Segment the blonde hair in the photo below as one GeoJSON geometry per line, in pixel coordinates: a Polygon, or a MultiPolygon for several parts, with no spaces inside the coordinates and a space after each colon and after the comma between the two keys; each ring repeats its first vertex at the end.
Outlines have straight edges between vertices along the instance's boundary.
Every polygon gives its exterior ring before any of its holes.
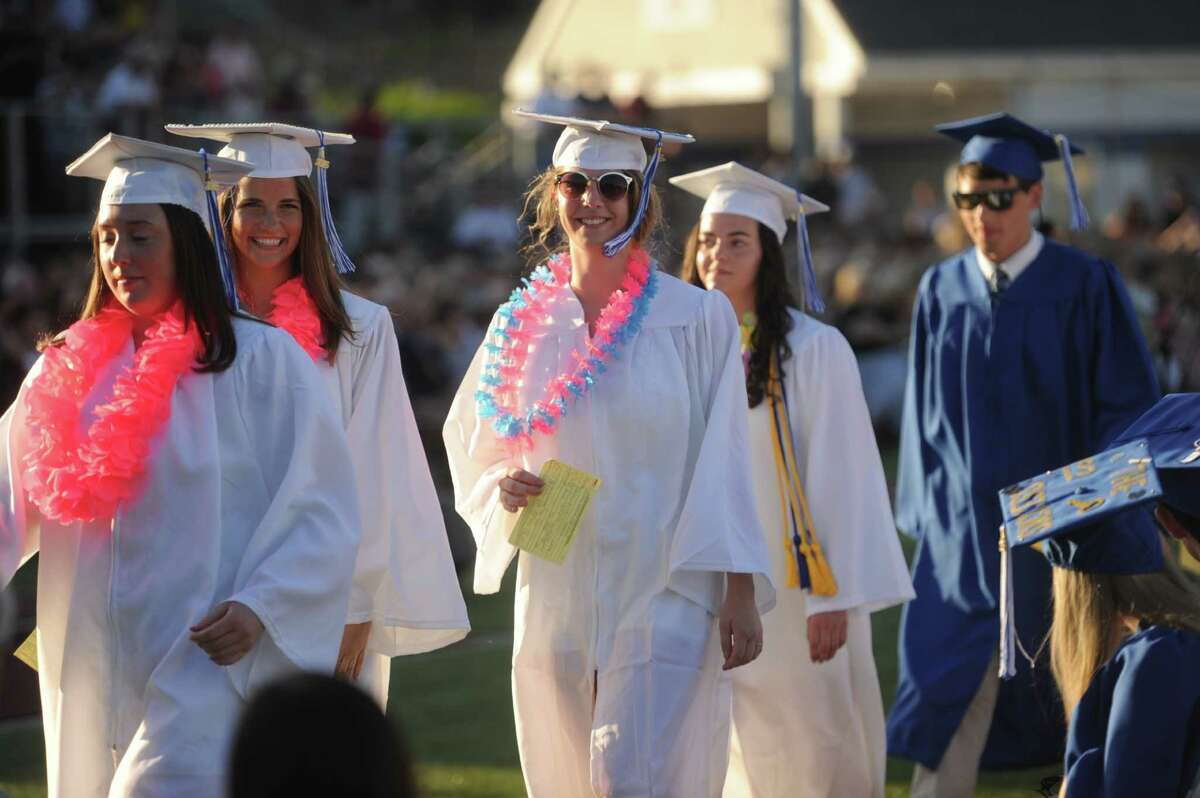
{"type": "MultiPolygon", "coordinates": [[[[530,183],[524,197],[522,218],[532,218],[528,225],[529,239],[522,251],[532,264],[539,263],[547,257],[566,249],[566,242],[562,238],[556,194],[556,179],[561,171],[552,166],[534,178],[530,183]]],[[[655,187],[651,185],[646,211],[642,221],[632,239],[633,243],[645,248],[649,239],[663,228],[663,220],[660,197],[655,187]]],[[[642,176],[637,172],[623,171],[634,179],[626,198],[631,221],[635,212],[642,188],[642,176]]]]}
{"type": "Polygon", "coordinates": [[[1096,672],[1112,655],[1125,637],[1120,624],[1130,619],[1155,625],[1200,632],[1200,586],[1179,567],[1176,552],[1164,542],[1164,569],[1153,573],[1134,575],[1117,575],[1089,573],[1060,568],[1053,568],[1053,621],[1050,634],[1051,668],[1061,694],[1068,721],[1096,672]]]}

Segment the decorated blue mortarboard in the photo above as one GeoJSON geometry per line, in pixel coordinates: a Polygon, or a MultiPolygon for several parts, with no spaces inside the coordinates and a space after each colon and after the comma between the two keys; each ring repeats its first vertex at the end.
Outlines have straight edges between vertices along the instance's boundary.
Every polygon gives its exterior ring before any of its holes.
{"type": "Polygon", "coordinates": [[[799,285],[803,286],[805,304],[810,311],[823,313],[824,305],[817,286],[806,219],[809,215],[828,211],[829,207],[789,186],[735,162],[728,163],[670,178],[670,183],[706,200],[701,216],[722,213],[736,214],[756,220],[772,230],[781,245],[786,235],[788,220],[795,220],[797,227],[797,264],[801,270],[799,285]]]}
{"type": "Polygon", "coordinates": [[[1056,567],[1092,573],[1125,574],[1151,573],[1164,568],[1162,541],[1152,510],[1160,503],[1194,517],[1200,512],[1200,393],[1165,396],[1118,437],[1108,450],[1006,488],[999,493],[1004,521],[1000,535],[1002,591],[1001,604],[1001,676],[1008,678],[1015,673],[1015,652],[1019,645],[1011,615],[1013,583],[1009,550],[1041,543],[1047,560],[1056,567]]]}
{"type": "Polygon", "coordinates": [[[331,163],[326,157],[325,146],[354,144],[356,140],[349,134],[335,133],[280,123],[210,123],[197,125],[169,124],[165,126],[167,131],[181,136],[225,142],[225,146],[218,154],[222,157],[254,164],[254,171],[248,176],[262,178],[310,177],[314,166],[318,167],[315,183],[322,225],[333,262],[339,273],[351,273],[356,269],[340,239],[333,220],[326,175],[331,163]],[[318,148],[316,161],[308,154],[308,148],[318,148]]]}
{"type": "Polygon", "coordinates": [[[1071,229],[1078,231],[1087,230],[1088,215],[1080,197],[1071,156],[1084,154],[1083,150],[1071,144],[1066,135],[1052,133],[1032,126],[1006,113],[996,113],[965,120],[937,125],[936,131],[964,143],[959,164],[981,163],[1023,180],[1037,181],[1043,178],[1042,163],[1061,159],[1064,165],[1071,208],[1071,229]]]}
{"type": "Polygon", "coordinates": [[[641,173],[643,186],[635,212],[628,227],[604,245],[604,255],[612,257],[622,250],[632,239],[644,218],[649,200],[649,189],[661,160],[662,145],[665,141],[683,144],[695,142],[694,136],[605,121],[535,113],[517,109],[515,115],[540,122],[564,126],[553,153],[552,166],[557,169],[575,169],[633,171],[641,173]],[[648,160],[642,140],[654,141],[653,155],[648,160]]]}
{"type": "Polygon", "coordinates": [[[1114,441],[1114,445],[1120,445],[1143,437],[1149,444],[1152,459],[1162,490],[1159,502],[1194,518],[1200,518],[1200,393],[1181,393],[1166,395],[1137,420],[1114,441]]]}

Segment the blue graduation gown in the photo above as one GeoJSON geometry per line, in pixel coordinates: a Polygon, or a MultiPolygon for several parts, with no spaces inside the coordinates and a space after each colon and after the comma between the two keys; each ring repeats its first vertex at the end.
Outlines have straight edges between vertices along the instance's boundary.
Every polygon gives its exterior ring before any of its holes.
{"type": "Polygon", "coordinates": [[[1129,638],[1097,672],[1071,718],[1064,764],[1068,798],[1132,796],[1185,796],[1200,765],[1200,679],[1200,634],[1152,625],[1129,638]]]}
{"type": "MultiPolygon", "coordinates": [[[[921,280],[913,318],[896,496],[898,527],[919,541],[912,572],[917,598],[904,608],[900,645],[900,682],[888,724],[888,752],[936,768],[999,644],[999,488],[1095,453],[1155,402],[1158,394],[1150,358],[1126,292],[1113,265],[1048,239],[1039,254],[1000,297],[993,299],[970,248],[931,268],[921,280]]],[[[1002,684],[981,766],[997,769],[1054,762],[1063,748],[1063,713],[1048,667],[1032,671],[1018,654],[1018,676],[1002,684]]],[[[1029,654],[1037,650],[1049,627],[1050,568],[1038,552],[1025,549],[1013,552],[1016,630],[1029,654]]]]}

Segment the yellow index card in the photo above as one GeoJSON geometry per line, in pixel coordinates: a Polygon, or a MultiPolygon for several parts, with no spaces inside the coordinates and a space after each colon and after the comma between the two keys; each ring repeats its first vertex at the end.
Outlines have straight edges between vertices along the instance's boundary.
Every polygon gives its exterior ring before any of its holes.
{"type": "Polygon", "coordinates": [[[545,463],[539,476],[546,483],[541,494],[531,498],[528,505],[522,510],[510,537],[511,544],[533,555],[558,564],[563,562],[585,514],[602,481],[596,477],[551,458],[545,463]]]}
{"type": "Polygon", "coordinates": [[[17,648],[13,653],[13,656],[35,671],[38,671],[37,634],[36,628],[17,648]]]}

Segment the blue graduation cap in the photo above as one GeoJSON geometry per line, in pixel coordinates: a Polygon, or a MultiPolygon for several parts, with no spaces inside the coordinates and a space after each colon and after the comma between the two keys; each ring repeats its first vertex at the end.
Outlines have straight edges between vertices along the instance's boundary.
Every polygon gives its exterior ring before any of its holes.
{"type": "Polygon", "coordinates": [[[1001,537],[1003,595],[1001,599],[1001,676],[1007,678],[1015,674],[1015,630],[1011,618],[1013,582],[1008,550],[1044,542],[1044,554],[1053,566],[1086,572],[1126,575],[1158,571],[1164,567],[1161,538],[1152,510],[1159,502],[1194,517],[1200,509],[1200,393],[1165,396],[1118,437],[1108,450],[1003,489],[999,494],[1003,518],[1001,537]]]}
{"type": "Polygon", "coordinates": [[[965,120],[934,126],[937,131],[965,144],[960,157],[960,164],[981,163],[1024,180],[1037,181],[1043,178],[1042,162],[1062,159],[1066,175],[1072,216],[1071,227],[1077,231],[1087,230],[1088,215],[1080,197],[1075,177],[1071,156],[1085,154],[1082,149],[1071,144],[1064,134],[1054,134],[1034,127],[1007,113],[995,113],[965,120]]]}
{"type": "Polygon", "coordinates": [[[1119,445],[1141,437],[1148,441],[1153,465],[1163,490],[1159,502],[1194,518],[1200,518],[1200,393],[1169,394],[1160,400],[1117,438],[1113,445],[1119,445]]]}

